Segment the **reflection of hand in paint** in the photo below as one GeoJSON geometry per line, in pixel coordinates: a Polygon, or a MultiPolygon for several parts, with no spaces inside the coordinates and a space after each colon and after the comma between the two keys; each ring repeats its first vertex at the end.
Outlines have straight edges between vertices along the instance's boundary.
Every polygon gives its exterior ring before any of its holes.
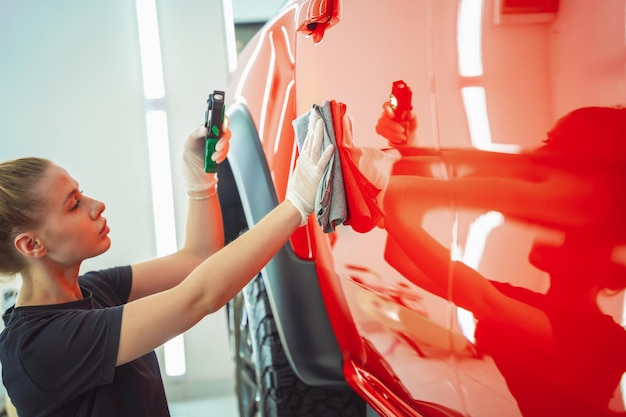
{"type": "Polygon", "coordinates": [[[383,110],[379,117],[376,126],[376,132],[380,135],[386,138],[389,142],[390,146],[412,146],[415,144],[416,134],[418,123],[415,112],[412,109],[405,121],[399,122],[394,120],[395,113],[390,103],[387,100],[383,105],[383,110]]]}
{"type": "MultiPolygon", "coordinates": [[[[344,144],[351,148],[351,155],[353,162],[357,165],[359,169],[375,187],[383,191],[386,189],[392,167],[395,162],[400,156],[398,152],[394,150],[383,151],[379,149],[367,147],[358,147],[354,145],[352,130],[352,118],[346,113],[343,120],[344,136],[344,144]]],[[[379,204],[383,200],[379,197],[379,204]]]]}

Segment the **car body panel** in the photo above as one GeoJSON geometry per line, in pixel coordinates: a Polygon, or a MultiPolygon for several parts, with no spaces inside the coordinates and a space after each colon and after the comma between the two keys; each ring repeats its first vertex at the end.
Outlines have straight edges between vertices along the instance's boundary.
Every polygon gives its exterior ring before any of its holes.
{"type": "MultiPolygon", "coordinates": [[[[522,2],[527,8],[509,8],[505,0],[428,0],[375,2],[305,0],[288,2],[243,51],[229,93],[231,100],[246,108],[255,127],[277,202],[283,200],[298,152],[291,121],[328,99],[344,103],[352,120],[354,145],[395,161],[386,176],[389,182],[378,201],[385,213],[385,221],[363,233],[346,224],[324,234],[314,217],[292,237],[290,249],[309,269],[314,263],[317,283],[325,312],[318,319],[332,327],[346,380],[380,415],[464,415],[476,417],[555,415],[602,415],[625,409],[620,379],[624,372],[624,287],[596,292],[582,284],[589,277],[612,275],[623,281],[626,262],[626,225],[622,192],[626,177],[624,148],[608,151],[592,141],[582,153],[552,152],[544,145],[548,133],[563,116],[580,107],[625,105],[626,90],[624,35],[625,4],[619,0],[593,3],[583,0],[560,2],[522,2]],[[418,124],[416,142],[394,149],[375,129],[393,81],[403,80],[411,87],[418,124]],[[571,278],[571,285],[563,285],[563,276],[571,278]]],[[[274,298],[303,297],[279,311],[278,320],[290,321],[293,334],[283,337],[287,349],[297,357],[297,333],[316,332],[309,316],[299,328],[298,308],[307,304],[305,293],[297,284],[286,288],[289,272],[271,286],[274,298]]]]}

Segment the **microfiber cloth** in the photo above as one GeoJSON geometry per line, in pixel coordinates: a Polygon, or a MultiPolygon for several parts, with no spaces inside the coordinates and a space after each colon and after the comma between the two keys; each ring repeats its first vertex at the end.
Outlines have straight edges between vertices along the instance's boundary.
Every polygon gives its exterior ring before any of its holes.
{"type": "Polygon", "coordinates": [[[321,106],[316,104],[313,105],[311,110],[293,121],[293,125],[298,145],[300,149],[306,137],[310,113],[314,111],[319,115],[324,124],[324,138],[321,146],[325,149],[328,145],[332,144],[335,149],[323,175],[320,187],[316,196],[315,207],[316,218],[324,233],[329,233],[335,230],[336,226],[341,224],[347,219],[347,210],[346,199],[338,147],[336,142],[332,111],[330,103],[327,99],[321,106]]]}
{"type": "Polygon", "coordinates": [[[311,110],[293,121],[293,125],[299,149],[306,137],[310,112],[316,111],[325,124],[324,132],[323,149],[330,144],[335,145],[335,150],[323,176],[321,184],[316,197],[315,210],[318,223],[325,233],[333,232],[339,224],[350,225],[355,231],[363,233],[372,229],[384,215],[376,203],[376,198],[381,191],[364,176],[355,161],[359,160],[359,150],[344,140],[344,133],[343,119],[346,112],[346,105],[334,100],[327,100],[321,105],[314,104],[311,110]]]}
{"type": "Polygon", "coordinates": [[[356,231],[362,233],[368,232],[378,224],[384,214],[377,204],[376,199],[381,191],[363,174],[356,162],[360,159],[359,150],[346,140],[343,135],[344,129],[343,122],[346,111],[346,104],[332,100],[330,101],[332,112],[337,145],[342,169],[344,188],[348,209],[348,216],[344,224],[349,225],[356,231]]]}

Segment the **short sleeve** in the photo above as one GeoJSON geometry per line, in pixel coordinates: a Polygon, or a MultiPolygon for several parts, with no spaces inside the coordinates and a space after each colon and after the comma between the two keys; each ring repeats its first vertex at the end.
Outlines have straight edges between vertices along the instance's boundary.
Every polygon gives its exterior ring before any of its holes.
{"type": "Polygon", "coordinates": [[[73,397],[98,385],[106,384],[113,381],[118,350],[123,306],[117,306],[101,309],[64,311],[36,323],[35,327],[29,332],[30,338],[37,339],[36,343],[30,344],[29,338],[25,338],[21,347],[20,358],[24,369],[32,381],[44,393],[59,400],[73,397]]]}

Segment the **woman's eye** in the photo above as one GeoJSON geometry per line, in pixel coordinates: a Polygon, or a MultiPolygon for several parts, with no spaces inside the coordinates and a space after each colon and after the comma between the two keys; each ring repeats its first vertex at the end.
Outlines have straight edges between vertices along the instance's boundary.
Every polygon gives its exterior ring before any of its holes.
{"type": "Polygon", "coordinates": [[[81,202],[81,198],[83,194],[82,190],[80,190],[76,195],[75,202],[71,208],[70,211],[73,211],[79,208],[81,202]]]}

